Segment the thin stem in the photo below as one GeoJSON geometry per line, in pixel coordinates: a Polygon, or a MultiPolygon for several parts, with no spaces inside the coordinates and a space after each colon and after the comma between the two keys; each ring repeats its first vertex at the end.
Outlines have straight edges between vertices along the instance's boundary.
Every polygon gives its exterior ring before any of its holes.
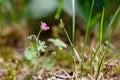
{"type": "Polygon", "coordinates": [[[91,54],[90,66],[90,70],[91,68],[90,73],[92,76],[92,63],[98,52],[100,48],[100,44],[99,44],[95,52],[91,53],[94,55],[92,56],[91,54]]]}
{"type": "Polygon", "coordinates": [[[40,33],[43,31],[41,30],[40,30],[37,36],[37,39],[39,39],[40,33]]]}
{"type": "MultiPolygon", "coordinates": [[[[72,50],[72,55],[74,56],[75,53],[74,52],[75,40],[74,42],[75,34],[75,0],[72,0],[72,45],[73,43],[72,50]]],[[[73,60],[74,60],[74,59],[73,58],[73,60]]],[[[75,65],[74,66],[75,68],[75,65]]]]}
{"type": "Polygon", "coordinates": [[[36,70],[38,65],[38,60],[37,59],[38,58],[34,59],[34,64],[33,69],[33,73],[36,74],[36,70]]]}
{"type": "Polygon", "coordinates": [[[75,41],[74,42],[75,34],[75,0],[72,0],[72,14],[73,12],[72,17],[72,42],[73,46],[72,47],[72,52],[74,56],[74,50],[73,49],[75,41]]]}
{"type": "Polygon", "coordinates": [[[77,51],[73,45],[71,40],[70,39],[70,38],[66,30],[62,21],[61,19],[60,21],[62,26],[61,26],[63,29],[65,33],[65,34],[67,37],[70,43],[70,44],[73,48],[73,50],[79,62],[81,63],[82,60],[81,59],[77,51]]]}

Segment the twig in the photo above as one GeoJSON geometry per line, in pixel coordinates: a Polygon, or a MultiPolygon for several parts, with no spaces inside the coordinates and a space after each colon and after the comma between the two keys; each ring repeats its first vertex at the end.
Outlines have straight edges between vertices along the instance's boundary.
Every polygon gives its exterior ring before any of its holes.
{"type": "Polygon", "coordinates": [[[70,79],[69,76],[59,75],[54,73],[50,73],[51,75],[57,77],[57,78],[66,79],[70,79]]]}
{"type": "Polygon", "coordinates": [[[63,69],[62,70],[71,80],[71,76],[63,69]]]}

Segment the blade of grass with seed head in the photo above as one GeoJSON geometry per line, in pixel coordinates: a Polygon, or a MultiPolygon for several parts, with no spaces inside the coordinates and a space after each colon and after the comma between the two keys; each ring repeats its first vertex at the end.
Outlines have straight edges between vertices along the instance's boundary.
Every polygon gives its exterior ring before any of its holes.
{"type": "Polygon", "coordinates": [[[60,20],[61,26],[63,29],[65,33],[65,34],[67,37],[70,43],[70,44],[73,48],[73,50],[79,62],[81,63],[82,60],[81,59],[77,51],[73,45],[73,44],[69,36],[67,31],[66,30],[64,26],[64,22],[63,24],[62,20],[60,20]]]}

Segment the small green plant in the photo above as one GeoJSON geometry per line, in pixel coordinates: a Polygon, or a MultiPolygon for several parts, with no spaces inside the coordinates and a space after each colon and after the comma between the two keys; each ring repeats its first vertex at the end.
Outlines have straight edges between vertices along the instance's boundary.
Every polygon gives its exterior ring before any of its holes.
{"type": "Polygon", "coordinates": [[[32,34],[33,35],[28,36],[28,37],[27,39],[32,42],[32,46],[26,48],[24,52],[25,60],[27,60],[30,64],[30,66],[34,68],[31,69],[33,70],[32,77],[35,78],[33,77],[37,78],[39,77],[41,79],[45,79],[47,74],[46,75],[46,71],[40,72],[38,71],[40,71],[44,68],[47,70],[51,70],[51,69],[54,65],[54,63],[50,61],[52,61],[51,57],[52,59],[53,55],[57,57],[56,54],[56,53],[60,53],[59,56],[60,54],[60,59],[61,57],[62,59],[64,54],[62,52],[64,47],[65,49],[67,46],[64,42],[59,39],[55,39],[51,38],[47,40],[52,43],[55,48],[56,49],[52,52],[50,53],[53,54],[46,59],[46,57],[43,64],[40,57],[40,52],[45,52],[44,55],[44,56],[48,56],[45,54],[49,52],[49,46],[47,49],[47,46],[46,46],[44,41],[39,40],[39,37],[42,31],[45,31],[51,28],[47,26],[46,23],[42,22],[41,21],[41,26],[40,26],[41,28],[37,36],[32,34]]]}
{"type": "Polygon", "coordinates": [[[32,35],[28,36],[28,38],[27,39],[31,41],[33,45],[32,47],[29,47],[25,49],[25,59],[29,61],[33,64],[34,68],[33,66],[33,71],[35,72],[39,62],[38,59],[40,55],[39,52],[42,51],[40,52],[45,52],[45,51],[47,47],[48,46],[46,46],[44,41],[39,40],[40,33],[43,31],[49,30],[51,28],[47,26],[46,23],[42,22],[41,23],[41,28],[37,36],[36,35],[32,35]]]}

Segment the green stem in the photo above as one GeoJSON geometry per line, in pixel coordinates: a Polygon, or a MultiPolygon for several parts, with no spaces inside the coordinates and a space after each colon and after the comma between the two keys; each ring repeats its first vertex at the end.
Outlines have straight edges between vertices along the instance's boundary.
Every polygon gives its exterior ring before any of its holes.
{"type": "Polygon", "coordinates": [[[62,8],[64,4],[65,0],[61,0],[61,2],[57,10],[55,17],[55,19],[59,19],[59,17],[62,11],[62,8]]]}
{"type": "Polygon", "coordinates": [[[92,57],[91,55],[90,66],[90,73],[92,76],[92,63],[98,52],[100,48],[100,44],[99,44],[95,52],[91,53],[94,55],[92,57]]]}
{"type": "Polygon", "coordinates": [[[80,64],[82,60],[81,59],[77,51],[73,45],[71,40],[70,39],[70,38],[66,30],[62,21],[61,19],[60,21],[62,26],[60,27],[62,27],[64,31],[66,36],[67,36],[68,40],[70,43],[70,44],[73,48],[73,50],[80,64]]]}
{"type": "Polygon", "coordinates": [[[40,32],[41,34],[42,30],[40,30],[37,36],[38,41],[39,40],[40,32]]]}
{"type": "Polygon", "coordinates": [[[33,72],[35,74],[36,74],[36,70],[38,65],[38,60],[36,58],[34,61],[33,72]]]}
{"type": "Polygon", "coordinates": [[[74,56],[74,44],[75,40],[74,42],[75,34],[75,0],[72,0],[72,42],[73,46],[72,47],[72,52],[74,56]]]}

